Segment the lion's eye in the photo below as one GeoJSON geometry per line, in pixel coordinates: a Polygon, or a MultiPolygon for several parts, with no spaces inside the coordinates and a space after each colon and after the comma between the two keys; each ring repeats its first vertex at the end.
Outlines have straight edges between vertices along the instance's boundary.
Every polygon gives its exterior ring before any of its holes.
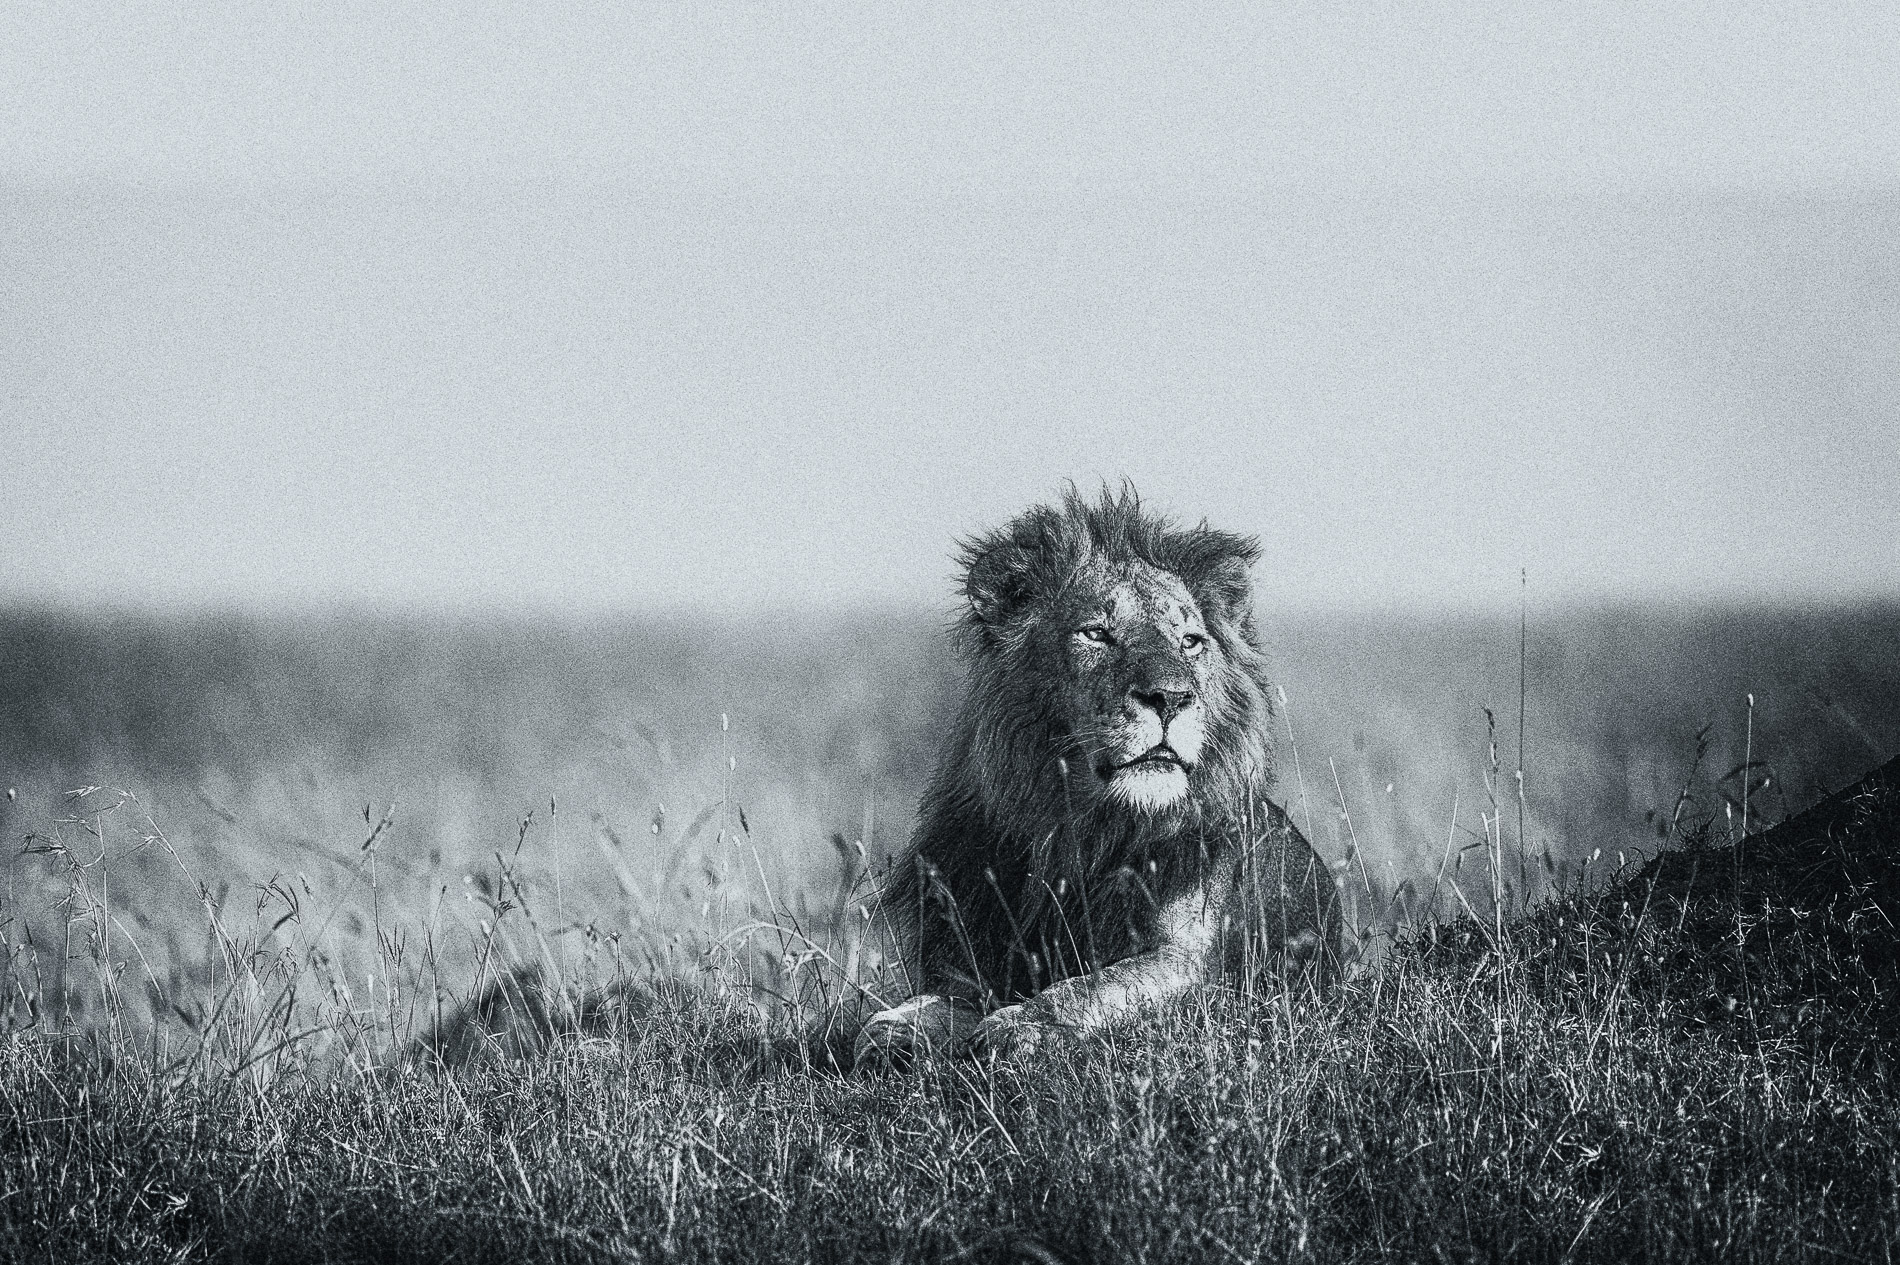
{"type": "Polygon", "coordinates": [[[1205,638],[1199,633],[1187,633],[1182,640],[1182,650],[1190,656],[1199,654],[1205,647],[1205,638]]]}
{"type": "Polygon", "coordinates": [[[1099,645],[1105,645],[1110,644],[1112,639],[1107,629],[1097,626],[1093,626],[1079,629],[1075,635],[1092,644],[1099,645]]]}

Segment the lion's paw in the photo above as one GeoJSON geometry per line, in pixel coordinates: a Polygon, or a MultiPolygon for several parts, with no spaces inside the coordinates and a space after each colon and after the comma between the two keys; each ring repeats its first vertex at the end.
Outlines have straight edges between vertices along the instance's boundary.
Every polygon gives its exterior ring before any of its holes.
{"type": "Polygon", "coordinates": [[[1051,1042],[1058,1032],[1051,1023],[1019,1003],[998,1009],[976,1026],[969,1039],[969,1047],[972,1053],[1001,1060],[1012,1060],[1026,1057],[1051,1042]]]}
{"type": "Polygon", "coordinates": [[[854,1044],[853,1067],[861,1069],[888,1066],[905,1066],[920,1055],[936,1052],[950,1053],[960,1046],[977,1025],[977,1012],[940,995],[923,995],[872,1016],[860,1031],[854,1044]]]}

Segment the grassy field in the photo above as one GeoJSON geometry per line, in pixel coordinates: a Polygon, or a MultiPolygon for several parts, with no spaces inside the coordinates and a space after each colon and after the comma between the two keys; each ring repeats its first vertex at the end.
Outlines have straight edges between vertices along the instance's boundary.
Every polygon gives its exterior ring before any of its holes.
{"type": "MultiPolygon", "coordinates": [[[[1699,830],[1686,851],[1520,920],[1438,926],[1404,942],[1366,979],[1328,1000],[1211,991],[1154,1016],[1150,1025],[1014,1067],[943,1061],[880,1077],[838,1076],[810,1064],[800,1025],[711,985],[665,985],[630,996],[611,1037],[447,1075],[397,1059],[320,1073],[298,1058],[276,1011],[245,994],[205,1027],[206,1040],[157,1050],[116,1029],[75,1043],[19,1034],[1,1052],[0,1174],[6,1247],[24,1259],[459,1260],[1759,1260],[1888,1259],[1900,1233],[1900,1119],[1894,1076],[1900,864],[1900,762],[1869,789],[1738,847],[1712,848],[1699,830]]],[[[364,1057],[377,1052],[367,1024],[355,1036],[364,1057]]]]}
{"type": "Polygon", "coordinates": [[[1325,1001],[1225,990],[1194,997],[1137,1030],[1019,1067],[942,1062],[879,1078],[837,1076],[811,1034],[849,983],[893,987],[860,899],[906,820],[953,677],[927,620],[842,621],[795,630],[683,624],[575,628],[18,616],[5,624],[0,733],[9,857],[0,929],[0,1259],[649,1260],[1887,1259],[1900,1230],[1900,1115],[1894,1092],[1896,794],[1873,790],[1820,818],[1759,833],[1900,746],[1900,619],[1869,610],[1609,615],[1532,626],[1524,837],[1513,800],[1516,629],[1501,622],[1287,624],[1271,630],[1289,682],[1282,760],[1288,803],[1360,885],[1361,905],[1410,930],[1372,975],[1325,1001]],[[533,971],[548,1031],[585,1024],[600,1040],[515,1038],[517,1057],[442,1074],[416,1052],[441,1015],[533,971]],[[1500,717],[1495,769],[1483,708],[1500,717]],[[1640,868],[1639,850],[1686,849],[1640,868]]]}

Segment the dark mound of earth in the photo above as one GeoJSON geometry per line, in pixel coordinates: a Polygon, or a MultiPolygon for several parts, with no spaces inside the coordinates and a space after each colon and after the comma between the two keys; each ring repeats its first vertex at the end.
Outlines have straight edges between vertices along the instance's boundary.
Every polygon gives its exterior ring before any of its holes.
{"type": "Polygon", "coordinates": [[[1744,909],[1767,902],[1819,912],[1842,899],[1872,898],[1876,918],[1893,934],[1894,879],[1900,875],[1900,757],[1866,775],[1862,780],[1766,831],[1726,846],[1696,846],[1660,853],[1632,876],[1630,886],[1654,887],[1656,895],[1679,899],[1725,899],[1744,909]]]}
{"type": "MultiPolygon", "coordinates": [[[[1611,1004],[1631,1004],[1630,1020],[1752,1042],[1765,1052],[1796,1047],[1809,1058],[1861,1075],[1888,1076],[1900,1049],[1900,766],[1899,757],[1791,819],[1737,841],[1720,838],[1714,822],[1686,834],[1684,844],[1631,867],[1601,889],[1553,900],[1505,927],[1505,951],[1494,956],[1536,993],[1591,990],[1611,1004]]],[[[1466,919],[1413,946],[1426,961],[1492,956],[1490,928],[1466,919]]]]}

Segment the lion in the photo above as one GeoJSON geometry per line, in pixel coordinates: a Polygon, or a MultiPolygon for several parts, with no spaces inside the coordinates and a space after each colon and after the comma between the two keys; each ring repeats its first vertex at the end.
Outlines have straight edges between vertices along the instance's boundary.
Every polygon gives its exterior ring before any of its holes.
{"type": "Polygon", "coordinates": [[[961,545],[963,609],[955,631],[969,683],[946,747],[919,808],[917,828],[880,895],[917,995],[870,1016],[856,1036],[852,1062],[861,1067],[932,1051],[1016,1057],[1051,1039],[1098,1031],[1224,973],[1261,969],[1321,985],[1337,976],[1347,950],[1334,874],[1269,794],[1274,784],[1270,689],[1254,619],[1250,570],[1261,554],[1257,540],[1201,525],[1183,528],[1149,511],[1127,485],[1092,502],[1073,490],[961,545]]]}

